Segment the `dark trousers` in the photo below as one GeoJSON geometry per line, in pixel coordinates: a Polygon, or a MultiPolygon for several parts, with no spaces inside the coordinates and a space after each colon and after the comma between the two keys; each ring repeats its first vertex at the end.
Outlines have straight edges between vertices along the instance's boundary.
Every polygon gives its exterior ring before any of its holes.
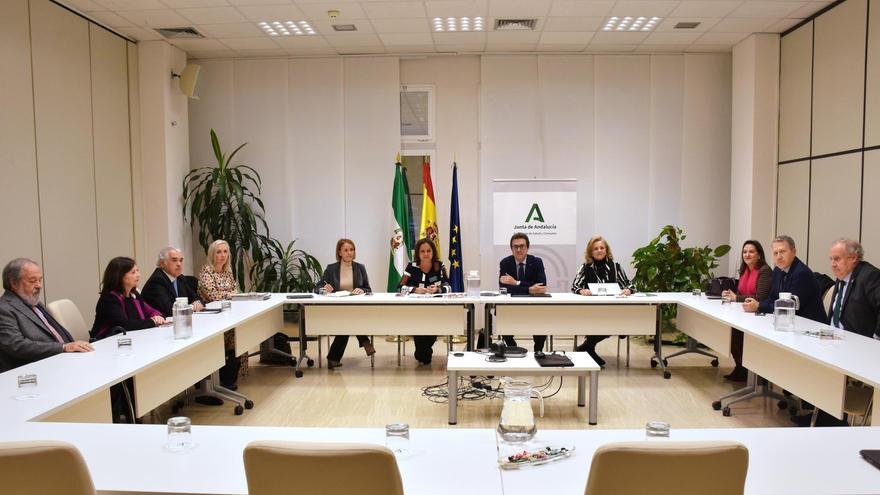
{"type": "Polygon", "coordinates": [[[226,350],[226,364],[219,369],[220,386],[232,386],[236,385],[241,365],[241,359],[237,356],[235,356],[233,350],[226,350]]]}
{"type": "Polygon", "coordinates": [[[586,337],[585,341],[578,347],[578,351],[583,352],[588,352],[595,355],[595,349],[597,344],[604,340],[610,336],[604,335],[591,335],[586,337]]]}
{"type": "MultiPolygon", "coordinates": [[[[533,335],[534,351],[542,351],[547,339],[547,335],[533,335]]],[[[516,341],[511,335],[505,335],[500,337],[503,339],[507,346],[518,346],[516,341]]],[[[485,348],[485,338],[484,333],[481,332],[478,337],[477,344],[477,349],[485,348]]]]}
{"type": "MultiPolygon", "coordinates": [[[[340,362],[349,340],[349,335],[337,335],[334,339],[330,346],[327,356],[328,360],[340,362]]],[[[358,335],[357,338],[360,347],[361,347],[370,342],[368,336],[358,335]]]]}
{"type": "Polygon", "coordinates": [[[426,364],[430,364],[432,359],[433,351],[432,347],[437,340],[437,336],[413,336],[414,346],[415,346],[414,357],[420,362],[426,364]]]}
{"type": "Polygon", "coordinates": [[[736,329],[732,329],[731,338],[731,355],[735,362],[737,368],[742,368],[742,362],[744,342],[744,335],[742,331],[736,329]]]}

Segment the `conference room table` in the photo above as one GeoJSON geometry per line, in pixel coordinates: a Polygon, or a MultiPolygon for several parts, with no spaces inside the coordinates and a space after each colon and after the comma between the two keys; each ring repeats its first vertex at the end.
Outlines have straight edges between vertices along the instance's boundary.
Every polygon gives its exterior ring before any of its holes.
{"type": "MultiPolygon", "coordinates": [[[[227,313],[195,315],[193,337],[183,340],[173,339],[171,326],[128,333],[134,344],[130,354],[117,350],[118,335],[95,343],[94,353],[61,354],[0,374],[0,436],[2,440],[52,439],[69,441],[82,450],[100,492],[200,493],[245,493],[241,448],[249,441],[263,439],[384,442],[382,429],[350,429],[193,426],[195,449],[177,454],[163,450],[166,428],[162,425],[114,425],[109,422],[109,386],[133,377],[141,414],[154,402],[168,400],[222,363],[224,331],[234,328],[239,351],[275,333],[281,326],[283,306],[291,301],[282,294],[274,294],[266,301],[235,301],[227,313]],[[27,373],[38,374],[38,387],[27,391],[37,397],[19,401],[16,376],[27,373]]],[[[723,348],[731,326],[745,331],[744,361],[761,374],[833,413],[847,376],[876,387],[880,384],[880,366],[875,365],[880,343],[848,332],[843,340],[823,341],[806,335],[773,331],[772,318],[743,313],[740,306],[686,294],[661,294],[655,302],[679,304],[679,326],[697,338],[723,348]],[[787,364],[780,369],[766,367],[764,354],[787,364]],[[789,367],[805,378],[803,386],[787,374],[789,367]]],[[[501,473],[497,466],[499,444],[493,430],[466,429],[412,430],[413,456],[399,463],[408,493],[447,493],[464,490],[477,493],[525,493],[528,488],[555,486],[560,493],[582,493],[592,451],[603,442],[643,438],[642,430],[541,430],[535,442],[577,447],[575,457],[545,466],[501,473]]],[[[751,455],[747,493],[880,493],[880,473],[857,456],[860,448],[880,448],[880,427],[854,428],[691,430],[673,426],[672,439],[736,439],[748,445],[751,455]]],[[[448,299],[465,323],[464,305],[478,302],[472,298],[448,299]]],[[[801,330],[814,330],[822,325],[799,318],[795,323],[801,330]]],[[[636,297],[610,303],[638,306],[636,297]]],[[[585,304],[598,304],[590,297],[585,304]]],[[[392,302],[399,306],[416,303],[392,302]]]]}

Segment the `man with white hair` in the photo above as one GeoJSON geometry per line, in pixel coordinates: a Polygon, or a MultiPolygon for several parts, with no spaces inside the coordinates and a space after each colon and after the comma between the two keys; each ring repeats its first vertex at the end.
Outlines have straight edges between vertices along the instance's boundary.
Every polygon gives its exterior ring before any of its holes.
{"type": "Polygon", "coordinates": [[[204,308],[198,297],[196,288],[187,283],[186,278],[182,275],[184,258],[182,253],[179,249],[169,246],[161,250],[158,256],[157,267],[144,286],[141,295],[142,299],[159,311],[166,317],[172,316],[173,305],[177,297],[186,297],[188,302],[193,305],[195,311],[200,311],[204,308]]]}
{"type": "Polygon", "coordinates": [[[880,340],[880,270],[864,260],[864,252],[861,244],[853,239],[837,239],[831,246],[829,256],[832,271],[836,279],[829,315],[829,324],[837,328],[880,340]]]}
{"type": "Polygon", "coordinates": [[[3,267],[2,282],[5,291],[0,298],[0,373],[62,352],[88,352],[94,350],[88,342],[75,341],[69,332],[53,318],[40,301],[42,282],[42,271],[37,263],[27,258],[16,258],[3,267]]]}

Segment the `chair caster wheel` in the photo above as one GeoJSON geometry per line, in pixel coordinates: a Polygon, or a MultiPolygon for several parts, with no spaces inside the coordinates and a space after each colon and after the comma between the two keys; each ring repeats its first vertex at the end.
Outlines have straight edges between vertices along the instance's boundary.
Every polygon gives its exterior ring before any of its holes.
{"type": "Polygon", "coordinates": [[[244,404],[244,408],[250,410],[248,409],[253,409],[254,405],[254,403],[253,401],[248,399],[249,400],[245,400],[244,404]]]}
{"type": "Polygon", "coordinates": [[[717,359],[713,359],[710,363],[712,367],[718,367],[719,365],[719,360],[717,359]]]}
{"type": "Polygon", "coordinates": [[[730,407],[724,407],[722,411],[723,416],[727,417],[731,416],[731,412],[730,407]]]}
{"type": "Polygon", "coordinates": [[[667,359],[663,359],[663,365],[666,367],[668,367],[668,361],[667,359]]]}
{"type": "Polygon", "coordinates": [[[663,375],[664,379],[670,379],[671,377],[671,372],[667,371],[664,371],[663,375]]]}
{"type": "Polygon", "coordinates": [[[236,405],[234,409],[234,413],[236,416],[241,415],[243,414],[244,410],[244,408],[240,405],[236,405]]]}
{"type": "Polygon", "coordinates": [[[294,373],[296,378],[301,378],[303,375],[303,371],[298,369],[294,371],[296,372],[294,373]]]}
{"type": "Polygon", "coordinates": [[[777,405],[778,409],[783,410],[787,409],[789,405],[787,401],[781,400],[780,399],[777,403],[777,405]]]}
{"type": "Polygon", "coordinates": [[[296,358],[291,358],[289,364],[291,367],[295,367],[297,365],[297,361],[296,358]]]}
{"type": "Polygon", "coordinates": [[[653,359],[652,358],[650,362],[651,368],[656,368],[658,364],[658,362],[653,359]]]}
{"type": "Polygon", "coordinates": [[[721,402],[719,401],[714,401],[712,404],[713,411],[714,410],[721,410],[722,406],[721,402]]]}
{"type": "Polygon", "coordinates": [[[308,359],[306,363],[308,367],[313,367],[315,363],[316,362],[312,359],[308,359]]]}

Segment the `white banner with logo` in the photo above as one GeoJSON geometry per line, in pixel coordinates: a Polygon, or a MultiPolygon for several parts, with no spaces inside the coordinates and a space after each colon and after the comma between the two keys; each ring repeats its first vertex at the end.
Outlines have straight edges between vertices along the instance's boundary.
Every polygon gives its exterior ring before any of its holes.
{"type": "Polygon", "coordinates": [[[550,292],[568,292],[576,271],[577,205],[576,179],[546,180],[499,180],[493,181],[493,236],[494,254],[498,261],[512,253],[509,246],[510,237],[517,232],[525,233],[530,239],[529,254],[542,258],[547,278],[547,287],[550,292]]]}

